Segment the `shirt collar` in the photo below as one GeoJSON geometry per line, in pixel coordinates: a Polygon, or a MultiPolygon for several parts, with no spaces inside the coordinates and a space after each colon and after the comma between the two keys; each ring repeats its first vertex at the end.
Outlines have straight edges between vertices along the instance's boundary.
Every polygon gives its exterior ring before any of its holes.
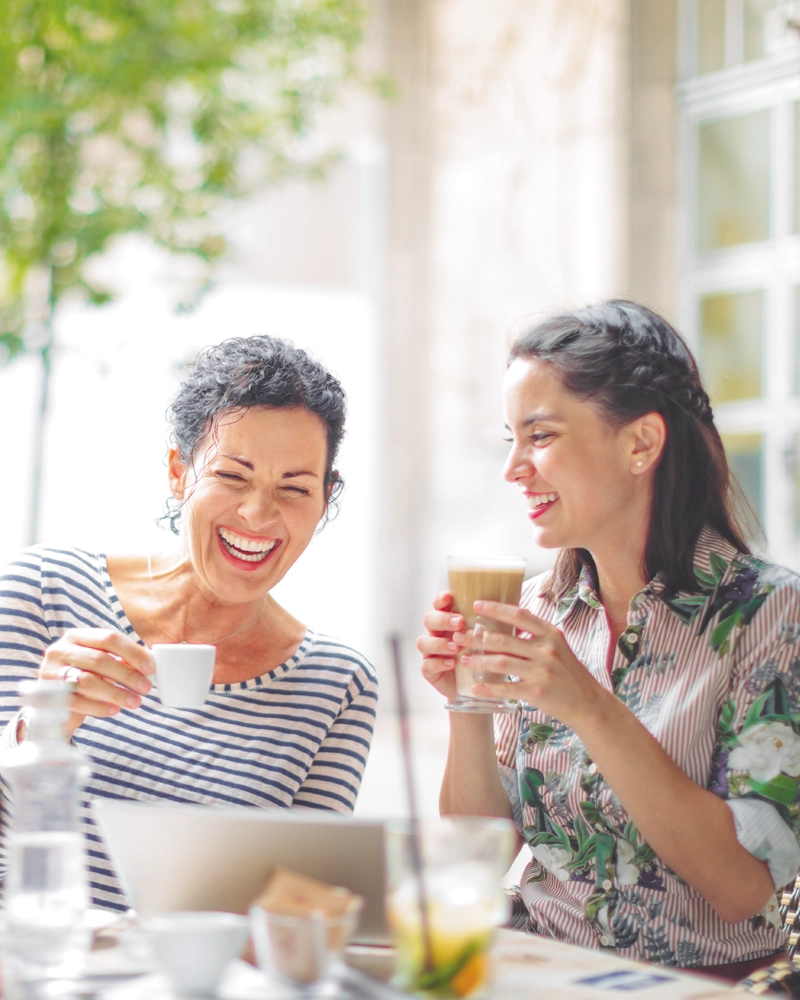
{"type": "MultiPolygon", "coordinates": [[[[737,549],[714,529],[706,524],[701,530],[695,549],[693,560],[693,570],[706,574],[713,573],[712,560],[712,555],[722,559],[726,565],[731,563],[739,554],[737,549]]],[[[648,585],[647,589],[657,597],[662,597],[665,588],[663,575],[660,571],[648,585]]],[[[688,593],[681,590],[680,594],[688,593]]]]}
{"type": "MultiPolygon", "coordinates": [[[[588,567],[582,566],[577,584],[572,587],[557,601],[555,619],[555,625],[565,621],[580,600],[596,612],[603,609],[595,587],[591,572],[588,567]]],[[[707,574],[712,571],[711,562],[712,553],[720,557],[728,564],[738,555],[737,549],[714,529],[707,525],[701,530],[695,550],[692,567],[707,574]]],[[[661,597],[665,588],[663,574],[660,570],[643,590],[632,597],[631,606],[636,605],[649,596],[661,597]]]]}

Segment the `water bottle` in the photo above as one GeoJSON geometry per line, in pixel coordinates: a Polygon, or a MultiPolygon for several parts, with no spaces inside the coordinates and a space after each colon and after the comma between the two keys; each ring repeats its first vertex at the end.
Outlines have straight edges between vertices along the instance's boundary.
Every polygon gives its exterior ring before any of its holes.
{"type": "Polygon", "coordinates": [[[9,980],[20,984],[79,976],[84,968],[91,941],[86,919],[89,897],[84,841],[80,828],[79,811],[81,788],[91,773],[83,754],[67,740],[65,733],[71,689],[64,681],[25,681],[19,688],[28,710],[27,738],[3,759],[3,776],[10,785],[10,828],[6,839],[8,870],[4,887],[6,926],[3,968],[9,980]]]}

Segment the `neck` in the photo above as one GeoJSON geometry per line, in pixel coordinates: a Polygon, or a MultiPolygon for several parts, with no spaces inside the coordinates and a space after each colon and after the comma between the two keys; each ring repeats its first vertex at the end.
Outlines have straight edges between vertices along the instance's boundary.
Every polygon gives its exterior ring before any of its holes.
{"type": "Polygon", "coordinates": [[[599,597],[611,621],[625,625],[630,601],[648,582],[644,565],[644,557],[646,541],[646,531],[632,531],[624,538],[617,539],[615,544],[596,552],[591,553],[594,560],[597,573],[599,597]]]}
{"type": "Polygon", "coordinates": [[[206,595],[198,585],[187,560],[179,559],[177,563],[164,563],[159,560],[149,560],[148,571],[150,585],[159,604],[167,617],[166,623],[180,641],[194,643],[205,642],[218,643],[230,638],[242,636],[255,630],[268,612],[268,605],[275,604],[268,593],[242,604],[221,602],[213,595],[206,595]]]}

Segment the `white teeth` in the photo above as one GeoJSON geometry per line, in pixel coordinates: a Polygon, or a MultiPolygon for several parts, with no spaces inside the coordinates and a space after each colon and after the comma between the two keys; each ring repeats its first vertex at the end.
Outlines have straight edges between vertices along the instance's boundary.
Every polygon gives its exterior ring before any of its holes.
{"type": "Polygon", "coordinates": [[[553,502],[559,498],[558,493],[552,493],[548,494],[542,494],[536,495],[530,498],[530,506],[534,508],[548,503],[553,502]]]}
{"type": "Polygon", "coordinates": [[[270,553],[278,542],[274,540],[259,542],[245,537],[224,528],[219,528],[219,535],[227,550],[241,560],[253,562],[262,561],[270,553]]]}

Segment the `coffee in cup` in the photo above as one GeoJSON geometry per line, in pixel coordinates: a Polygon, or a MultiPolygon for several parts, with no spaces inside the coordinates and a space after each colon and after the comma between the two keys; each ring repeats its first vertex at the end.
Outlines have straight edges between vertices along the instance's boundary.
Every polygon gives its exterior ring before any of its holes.
{"type": "MultiPolygon", "coordinates": [[[[453,611],[464,616],[468,629],[474,629],[476,625],[482,626],[486,631],[513,634],[513,626],[476,615],[472,604],[477,600],[495,601],[504,604],[519,605],[525,570],[525,559],[509,557],[460,557],[450,556],[448,560],[449,589],[453,595],[453,611]]],[[[460,656],[456,664],[456,686],[458,694],[457,704],[461,705],[460,711],[490,711],[509,704],[495,699],[478,698],[471,693],[473,685],[478,681],[472,666],[462,666],[460,656]]],[[[507,680],[507,675],[484,671],[479,678],[487,683],[499,683],[507,680]]]]}

